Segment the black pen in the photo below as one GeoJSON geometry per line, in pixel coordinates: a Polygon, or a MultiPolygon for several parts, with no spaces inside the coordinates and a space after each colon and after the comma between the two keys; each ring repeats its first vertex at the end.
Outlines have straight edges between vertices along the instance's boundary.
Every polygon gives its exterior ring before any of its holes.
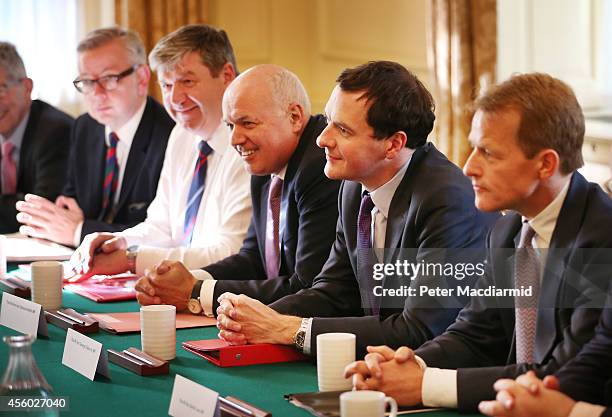
{"type": "Polygon", "coordinates": [[[253,411],[246,408],[238,404],[223,397],[219,396],[219,401],[224,404],[237,410],[245,414],[252,416],[254,416],[254,415],[253,411]]]}

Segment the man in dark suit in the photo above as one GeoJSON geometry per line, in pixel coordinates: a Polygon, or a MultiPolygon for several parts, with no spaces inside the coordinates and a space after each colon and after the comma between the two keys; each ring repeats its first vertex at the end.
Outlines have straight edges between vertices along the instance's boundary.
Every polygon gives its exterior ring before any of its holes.
{"type": "Polygon", "coordinates": [[[478,208],[488,211],[504,209],[513,210],[497,223],[488,238],[487,270],[478,290],[490,288],[519,290],[523,287],[533,291],[524,298],[515,295],[475,296],[446,332],[416,350],[417,360],[404,348],[395,353],[386,347],[372,348],[365,362],[356,362],[347,369],[347,375],[354,375],[354,384],[359,389],[379,389],[396,398],[399,403],[449,407],[467,411],[476,410],[479,401],[494,398],[493,383],[500,378],[515,378],[531,368],[542,374],[554,372],[574,357],[580,348],[593,336],[608,283],[610,267],[606,249],[612,246],[612,203],[598,185],[588,183],[576,170],[583,164],[581,152],[584,133],[584,120],[582,111],[571,89],[561,81],[544,74],[517,75],[490,90],[477,101],[470,136],[474,149],[463,171],[472,178],[478,208]]]}
{"type": "Polygon", "coordinates": [[[435,248],[465,248],[484,247],[484,238],[489,225],[496,216],[482,214],[474,207],[472,190],[466,177],[431,144],[425,141],[434,123],[433,98],[416,77],[399,64],[388,62],[373,62],[342,72],[326,106],[328,125],[318,138],[318,143],[326,152],[325,174],[330,178],[344,179],[339,200],[339,217],[334,244],[328,260],[310,288],[282,298],[268,307],[243,295],[223,294],[218,319],[221,337],[233,343],[253,343],[266,342],[293,345],[307,353],[316,354],[316,336],[321,333],[341,331],[357,334],[357,352],[364,351],[367,344],[386,343],[398,346],[405,341],[416,347],[443,331],[455,318],[459,308],[438,308],[429,297],[403,296],[387,305],[386,300],[377,298],[370,262],[372,248],[387,248],[384,258],[386,265],[401,260],[399,248],[415,253],[407,259],[413,263],[433,261],[435,248]]]}
{"type": "Polygon", "coordinates": [[[230,127],[232,145],[241,156],[251,176],[251,193],[253,213],[248,233],[238,253],[190,274],[181,263],[166,261],[152,276],[141,279],[137,286],[139,301],[143,304],[169,302],[183,309],[191,299],[190,310],[212,314],[218,305],[216,301],[220,294],[230,291],[249,295],[267,303],[309,287],[326,259],[335,236],[334,229],[337,219],[337,199],[340,183],[324,176],[325,154],[314,142],[326,125],[324,116],[310,116],[310,102],[303,86],[297,76],[284,68],[272,65],[259,65],[240,75],[227,89],[224,96],[224,120],[230,127]]]}
{"type": "Polygon", "coordinates": [[[19,225],[16,219],[17,211],[14,204],[28,193],[33,193],[54,201],[61,191],[66,173],[66,164],[69,147],[69,137],[73,118],[40,100],[31,100],[33,81],[27,76],[23,61],[12,44],[0,41],[0,139],[2,159],[0,161],[0,233],[10,233],[18,231],[19,225]]]}
{"type": "Polygon", "coordinates": [[[89,112],[78,118],[72,130],[68,177],[62,194],[54,204],[43,196],[32,194],[25,195],[25,200],[17,203],[19,221],[24,224],[20,229],[23,233],[69,245],[77,246],[85,235],[97,231],[118,231],[140,222],[146,217],[147,207],[154,198],[169,136],[174,124],[162,106],[146,95],[150,75],[142,42],[136,33],[118,28],[94,30],[78,45],[80,76],[73,82],[78,91],[82,93],[89,112]]]}

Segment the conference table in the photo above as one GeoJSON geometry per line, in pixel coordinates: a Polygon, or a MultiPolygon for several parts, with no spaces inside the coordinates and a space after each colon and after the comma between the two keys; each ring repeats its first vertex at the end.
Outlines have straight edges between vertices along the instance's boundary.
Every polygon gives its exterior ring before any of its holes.
{"type": "MultiPolygon", "coordinates": [[[[91,381],[61,363],[67,330],[49,324],[49,339],[40,338],[33,344],[32,349],[37,365],[53,389],[53,395],[69,397],[70,411],[62,412],[61,416],[114,416],[167,416],[175,377],[178,374],[217,392],[223,396],[231,395],[272,413],[273,417],[309,417],[310,413],[291,404],[283,398],[285,394],[294,393],[312,392],[317,390],[317,378],[316,365],[311,361],[224,368],[220,368],[197,356],[182,349],[180,344],[185,341],[216,338],[218,330],[214,327],[177,330],[176,337],[177,341],[176,358],[170,361],[170,373],[166,375],[143,377],[109,362],[110,379],[97,376],[95,380],[91,381]]],[[[80,312],[124,312],[139,311],[138,302],[97,303],[64,290],[63,297],[63,307],[75,309],[80,312]]],[[[101,330],[88,336],[102,343],[105,349],[122,350],[131,347],[140,348],[140,333],[116,335],[101,330]]],[[[443,417],[458,416],[457,411],[437,410],[418,414],[430,417],[443,417]]],[[[0,342],[0,372],[4,373],[8,357],[8,346],[0,342]]],[[[0,336],[19,334],[14,330],[0,326],[0,336]]]]}

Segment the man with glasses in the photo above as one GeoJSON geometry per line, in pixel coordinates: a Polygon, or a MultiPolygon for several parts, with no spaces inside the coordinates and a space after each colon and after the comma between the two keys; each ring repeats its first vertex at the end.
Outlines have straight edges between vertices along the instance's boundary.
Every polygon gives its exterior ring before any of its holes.
{"type": "Polygon", "coordinates": [[[22,60],[13,45],[7,42],[0,42],[0,224],[0,233],[12,233],[18,230],[19,225],[16,219],[17,212],[15,206],[16,201],[22,199],[26,193],[34,193],[54,200],[60,192],[63,184],[69,147],[69,134],[73,121],[71,117],[40,100],[31,100],[33,81],[28,77],[22,60]]]}
{"type": "Polygon", "coordinates": [[[17,202],[17,219],[24,224],[20,229],[22,233],[77,247],[85,235],[99,231],[119,231],[144,220],[148,207],[155,195],[169,136],[174,124],[162,106],[146,95],[151,72],[146,64],[145,50],[139,36],[134,32],[115,27],[94,30],[77,46],[79,75],[74,82],[75,87],[83,96],[88,112],[78,118],[72,131],[72,140],[67,179],[62,195],[54,202],[36,193],[26,194],[24,201],[17,202]]]}

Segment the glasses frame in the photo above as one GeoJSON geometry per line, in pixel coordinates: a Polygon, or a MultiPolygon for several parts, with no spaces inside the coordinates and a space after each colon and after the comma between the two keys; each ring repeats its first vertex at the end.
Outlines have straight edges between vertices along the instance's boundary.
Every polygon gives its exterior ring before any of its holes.
{"type": "Polygon", "coordinates": [[[94,84],[98,84],[103,90],[108,91],[112,91],[116,89],[120,81],[124,78],[130,75],[136,71],[141,65],[139,64],[134,64],[129,68],[117,74],[111,74],[107,75],[97,78],[93,79],[81,78],[77,78],[72,82],[77,91],[82,94],[89,94],[95,90],[94,84]],[[88,89],[78,86],[85,81],[91,82],[92,88],[88,91],[84,91],[88,89]],[[116,86],[112,88],[107,88],[104,84],[113,79],[114,79],[116,86]]]}

